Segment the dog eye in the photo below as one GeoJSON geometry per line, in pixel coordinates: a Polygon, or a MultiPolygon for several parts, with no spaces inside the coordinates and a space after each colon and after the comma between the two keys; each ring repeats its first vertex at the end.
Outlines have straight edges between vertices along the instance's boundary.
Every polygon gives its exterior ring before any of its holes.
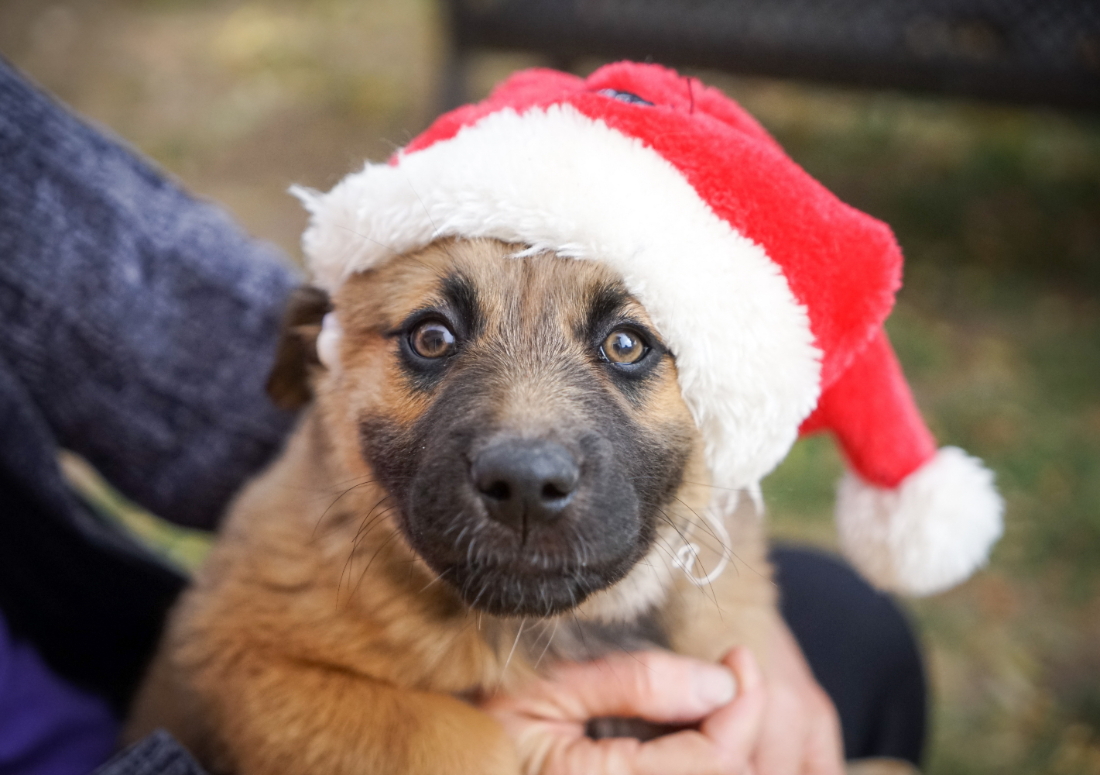
{"type": "Polygon", "coordinates": [[[453,354],[455,350],[455,335],[445,324],[435,320],[424,322],[418,325],[409,335],[409,343],[413,351],[422,358],[437,359],[453,354]]]}
{"type": "Polygon", "coordinates": [[[636,363],[644,357],[649,349],[643,340],[634,332],[624,329],[616,329],[607,336],[600,348],[601,355],[610,363],[627,365],[636,363]]]}

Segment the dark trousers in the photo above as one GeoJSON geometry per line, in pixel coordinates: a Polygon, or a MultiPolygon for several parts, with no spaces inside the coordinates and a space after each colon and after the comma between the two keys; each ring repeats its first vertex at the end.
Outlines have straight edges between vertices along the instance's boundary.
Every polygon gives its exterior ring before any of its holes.
{"type": "Polygon", "coordinates": [[[782,614],[796,637],[816,677],[836,705],[841,721],[846,758],[893,757],[919,765],[925,738],[927,705],[925,676],[918,643],[902,612],[889,597],[873,589],[843,561],[818,551],[781,547],[773,551],[782,614]]]}

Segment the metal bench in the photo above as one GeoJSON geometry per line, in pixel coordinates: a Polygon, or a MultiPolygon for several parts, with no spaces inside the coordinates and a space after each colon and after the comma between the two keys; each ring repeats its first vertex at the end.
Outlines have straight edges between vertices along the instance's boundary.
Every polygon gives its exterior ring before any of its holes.
{"type": "Polygon", "coordinates": [[[869,87],[896,88],[1001,101],[1090,109],[1100,108],[1100,0],[446,0],[452,49],[444,87],[444,101],[452,105],[464,101],[464,72],[469,55],[476,50],[520,50],[544,54],[553,64],[567,68],[582,57],[648,59],[675,66],[712,68],[736,73],[796,78],[869,87]]]}

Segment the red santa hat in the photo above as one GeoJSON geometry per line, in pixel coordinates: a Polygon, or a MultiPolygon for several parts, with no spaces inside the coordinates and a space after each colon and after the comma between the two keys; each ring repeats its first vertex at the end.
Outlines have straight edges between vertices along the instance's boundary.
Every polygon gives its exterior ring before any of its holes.
{"type": "Polygon", "coordinates": [[[508,79],[485,101],[448,112],[385,164],[369,164],[325,194],[297,190],[313,217],[302,242],[317,285],[333,291],[349,276],[443,237],[492,238],[530,246],[516,256],[546,251],[571,259],[600,261],[615,270],[646,309],[675,358],[681,392],[701,432],[714,486],[737,490],[754,488],[785,456],[800,434],[829,429],[837,437],[851,469],[838,490],[838,525],[843,550],[871,581],[885,589],[925,595],[953,586],[982,564],[1001,531],[1002,503],[989,472],[978,460],[951,446],[938,450],[918,411],[882,326],[900,284],[902,256],[889,227],[841,202],[793,162],[753,118],[721,93],[659,66],[621,63],[602,68],[586,79],[544,69],[521,72],[508,79]]]}

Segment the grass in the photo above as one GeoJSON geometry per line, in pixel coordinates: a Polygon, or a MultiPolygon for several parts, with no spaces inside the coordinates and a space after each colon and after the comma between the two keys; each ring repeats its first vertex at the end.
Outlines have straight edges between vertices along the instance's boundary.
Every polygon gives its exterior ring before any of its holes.
{"type": "MultiPolygon", "coordinates": [[[[891,222],[907,254],[907,281],[887,328],[936,437],[980,455],[996,473],[1007,504],[1006,532],[986,571],[950,593],[909,604],[929,651],[935,695],[934,732],[929,773],[1100,773],[1100,313],[1100,126],[1095,121],[1049,113],[769,84],[746,88],[745,100],[805,167],[848,201],[891,222]]],[[[828,439],[803,441],[765,485],[776,533],[834,546],[829,506],[841,462],[828,439]]]]}
{"type": "MultiPolygon", "coordinates": [[[[925,640],[935,697],[932,746],[926,770],[933,775],[978,775],[984,773],[1100,773],[1100,200],[1100,123],[1093,117],[879,93],[868,93],[700,73],[747,105],[801,164],[845,200],[891,223],[907,255],[907,282],[887,328],[936,437],[983,457],[996,472],[1007,503],[1007,530],[986,571],[946,595],[906,603],[925,640]]],[[[198,192],[225,203],[254,232],[293,253],[305,218],[284,190],[293,181],[326,188],[367,157],[380,159],[424,126],[433,113],[442,34],[434,6],[426,0],[321,0],[311,4],[101,0],[46,7],[31,0],[0,0],[0,50],[77,109],[116,130],[198,192]]],[[[834,547],[831,508],[841,462],[829,438],[801,441],[764,486],[774,534],[834,547]]],[[[70,462],[65,465],[93,500],[186,565],[197,561],[204,538],[164,530],[117,501],[70,462]]],[[[513,67],[533,63],[524,56],[484,56],[475,61],[470,87],[476,95],[513,67]]]]}
{"type": "Polygon", "coordinates": [[[97,471],[83,458],[65,449],[59,453],[59,464],[66,482],[100,517],[133,536],[171,566],[186,573],[192,573],[202,564],[212,544],[213,536],[207,532],[177,526],[160,519],[124,497],[99,475],[97,471]]]}

